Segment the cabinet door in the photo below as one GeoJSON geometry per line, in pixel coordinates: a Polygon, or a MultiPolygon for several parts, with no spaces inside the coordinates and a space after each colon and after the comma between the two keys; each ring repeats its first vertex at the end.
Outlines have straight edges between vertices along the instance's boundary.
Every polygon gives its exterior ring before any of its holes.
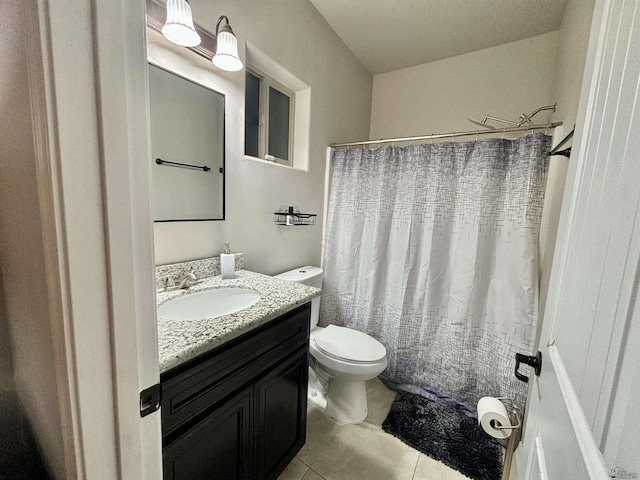
{"type": "Polygon", "coordinates": [[[275,368],[255,384],[257,479],[274,479],[278,476],[304,444],[306,437],[307,391],[308,373],[308,350],[304,349],[275,368]]]}
{"type": "Polygon", "coordinates": [[[252,388],[249,388],[228,401],[163,449],[164,480],[251,480],[252,459],[251,426],[252,388]]]}

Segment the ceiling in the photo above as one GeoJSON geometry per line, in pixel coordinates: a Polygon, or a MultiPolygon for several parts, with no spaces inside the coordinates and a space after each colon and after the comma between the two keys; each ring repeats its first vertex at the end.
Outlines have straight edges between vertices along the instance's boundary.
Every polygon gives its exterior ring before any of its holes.
{"type": "Polygon", "coordinates": [[[372,74],[377,74],[483,49],[557,30],[560,25],[568,0],[310,0],[330,25],[372,74]]]}

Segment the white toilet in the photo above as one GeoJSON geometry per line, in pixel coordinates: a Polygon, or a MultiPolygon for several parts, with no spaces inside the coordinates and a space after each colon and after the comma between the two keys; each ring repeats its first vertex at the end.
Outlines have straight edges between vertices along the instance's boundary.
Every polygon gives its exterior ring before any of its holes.
{"type": "MultiPolygon", "coordinates": [[[[319,318],[320,297],[312,299],[310,346],[311,362],[309,374],[309,382],[308,399],[334,418],[345,423],[358,423],[363,421],[368,414],[365,382],[377,376],[384,371],[388,364],[385,347],[378,341],[366,334],[353,329],[332,325],[325,328],[317,326],[319,318]]],[[[320,288],[322,284],[323,272],[319,267],[305,266],[277,275],[276,278],[293,281],[320,288]]]]}

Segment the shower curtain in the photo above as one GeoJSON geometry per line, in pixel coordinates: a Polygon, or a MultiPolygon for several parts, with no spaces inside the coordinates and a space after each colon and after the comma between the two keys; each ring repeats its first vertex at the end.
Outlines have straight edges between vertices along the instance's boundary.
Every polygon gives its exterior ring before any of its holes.
{"type": "Polygon", "coordinates": [[[480,396],[508,396],[524,406],[527,386],[514,377],[515,352],[530,354],[535,337],[538,307],[539,260],[538,243],[549,157],[550,137],[536,133],[514,140],[499,139],[367,149],[335,150],[331,158],[329,200],[323,265],[325,270],[320,325],[337,324],[364,331],[386,346],[389,365],[382,377],[390,386],[459,406],[473,416],[480,396]]]}

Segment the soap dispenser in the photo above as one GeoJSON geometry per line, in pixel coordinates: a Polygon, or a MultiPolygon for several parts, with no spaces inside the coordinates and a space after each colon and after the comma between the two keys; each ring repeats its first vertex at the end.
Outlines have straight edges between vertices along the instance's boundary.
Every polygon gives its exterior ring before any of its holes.
{"type": "Polygon", "coordinates": [[[229,242],[225,242],[224,247],[224,253],[220,254],[221,275],[222,279],[231,279],[235,278],[235,255],[230,252],[229,242]]]}

